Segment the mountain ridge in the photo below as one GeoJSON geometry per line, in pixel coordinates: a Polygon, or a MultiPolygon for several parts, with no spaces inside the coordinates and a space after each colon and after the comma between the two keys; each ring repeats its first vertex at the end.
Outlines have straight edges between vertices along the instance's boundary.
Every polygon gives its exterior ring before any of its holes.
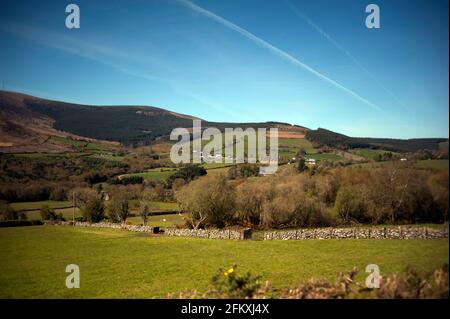
{"type": "Polygon", "coordinates": [[[192,128],[192,119],[202,119],[202,127],[216,127],[221,130],[227,127],[233,128],[240,127],[266,128],[277,127],[279,131],[279,138],[306,138],[317,144],[338,148],[381,148],[389,150],[410,151],[415,151],[419,149],[438,149],[440,143],[449,142],[446,138],[402,139],[370,138],[351,137],[321,128],[314,130],[298,125],[273,121],[248,123],[212,122],[190,115],[174,112],[160,107],[136,105],[86,105],[45,99],[21,93],[6,91],[0,91],[0,151],[39,151],[39,147],[47,147],[54,151],[63,150],[60,146],[45,142],[52,136],[67,137],[107,143],[137,146],[150,144],[161,139],[167,139],[174,127],[192,128]]]}

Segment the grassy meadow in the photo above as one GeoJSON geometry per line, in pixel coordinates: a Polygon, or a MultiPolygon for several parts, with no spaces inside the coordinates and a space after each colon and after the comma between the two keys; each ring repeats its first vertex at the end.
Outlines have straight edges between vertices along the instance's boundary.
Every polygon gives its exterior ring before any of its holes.
{"type": "MultiPolygon", "coordinates": [[[[184,219],[185,215],[180,213],[178,214],[170,214],[156,215],[150,216],[148,217],[147,226],[154,227],[160,227],[164,228],[171,227],[177,225],[183,225],[185,221],[184,219]]],[[[137,225],[142,224],[142,220],[140,216],[135,216],[127,219],[127,222],[137,225]]]]}
{"type": "Polygon", "coordinates": [[[122,177],[137,176],[141,176],[144,180],[153,179],[151,180],[166,181],[171,175],[175,174],[176,170],[177,169],[162,168],[157,168],[155,169],[151,169],[145,172],[140,173],[136,173],[121,175],[122,177]]]}
{"type": "MultiPolygon", "coordinates": [[[[10,206],[17,211],[24,211],[26,214],[29,220],[40,220],[41,218],[40,211],[43,206],[48,206],[54,210],[56,214],[61,213],[66,220],[72,220],[73,214],[72,202],[68,201],[53,201],[49,200],[47,201],[25,202],[16,202],[10,203],[10,206]]],[[[177,214],[163,214],[165,215],[149,216],[149,226],[153,226],[168,227],[184,223],[183,215],[177,214]]],[[[177,203],[171,202],[153,201],[151,211],[155,212],[170,211],[177,211],[180,209],[177,203]]],[[[127,221],[133,224],[142,224],[142,220],[140,216],[129,217],[127,221]]],[[[75,217],[80,217],[81,213],[79,209],[75,207],[75,217]]],[[[131,212],[138,215],[138,211],[135,209],[131,209],[131,212]]]]}
{"type": "MultiPolygon", "coordinates": [[[[167,293],[193,289],[205,290],[211,276],[221,267],[228,267],[236,262],[239,271],[248,271],[262,275],[264,280],[269,280],[277,290],[286,288],[312,278],[335,280],[337,272],[351,270],[354,266],[363,271],[366,265],[372,263],[378,264],[382,275],[403,271],[408,264],[421,273],[430,272],[448,261],[449,240],[317,240],[295,241],[248,241],[214,240],[157,236],[110,229],[84,228],[75,228],[68,226],[34,226],[0,229],[0,268],[0,298],[140,298],[165,297],[167,293]],[[81,289],[66,289],[65,284],[65,266],[72,263],[80,265],[81,289]]],[[[366,276],[362,271],[357,279],[362,282],[366,276]]]]}

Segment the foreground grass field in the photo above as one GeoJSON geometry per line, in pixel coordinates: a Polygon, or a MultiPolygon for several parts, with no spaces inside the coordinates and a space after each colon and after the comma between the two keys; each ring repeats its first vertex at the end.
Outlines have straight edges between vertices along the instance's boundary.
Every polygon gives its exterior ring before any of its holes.
{"type": "MultiPolygon", "coordinates": [[[[120,298],[136,298],[165,297],[167,293],[191,289],[205,290],[211,276],[221,267],[226,267],[236,263],[239,271],[249,270],[256,274],[261,274],[264,280],[269,280],[276,289],[285,288],[312,278],[334,280],[338,271],[350,271],[354,266],[363,271],[366,265],[372,263],[378,264],[382,275],[403,271],[408,264],[422,273],[431,271],[448,261],[448,240],[318,240],[296,241],[235,241],[158,237],[118,230],[90,228],[75,228],[68,226],[35,226],[31,227],[7,228],[0,229],[0,298],[120,298]],[[81,277],[81,289],[66,289],[65,284],[65,266],[72,263],[79,265],[81,277]]],[[[365,274],[361,272],[357,280],[363,281],[365,274]]]]}

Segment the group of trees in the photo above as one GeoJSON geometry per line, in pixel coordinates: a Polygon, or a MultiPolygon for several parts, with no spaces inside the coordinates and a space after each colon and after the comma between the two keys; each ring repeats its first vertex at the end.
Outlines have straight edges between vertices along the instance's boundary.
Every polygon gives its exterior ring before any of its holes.
{"type": "Polygon", "coordinates": [[[167,185],[170,189],[176,180],[182,180],[186,183],[190,182],[198,177],[203,176],[207,174],[207,172],[205,168],[199,165],[187,165],[178,169],[176,173],[170,176],[167,182],[167,185]]]}
{"type": "Polygon", "coordinates": [[[240,165],[232,166],[228,171],[228,178],[232,179],[248,177],[257,176],[259,176],[259,165],[255,164],[244,164],[240,165]]]}
{"type": "Polygon", "coordinates": [[[82,216],[82,220],[94,223],[102,221],[106,219],[111,222],[118,223],[126,223],[128,218],[135,215],[131,212],[136,210],[142,219],[144,226],[147,222],[148,218],[151,214],[151,211],[155,208],[152,202],[159,197],[154,191],[151,186],[147,187],[143,185],[109,185],[103,189],[95,189],[86,187],[82,188],[76,188],[72,191],[75,193],[75,205],[80,209],[82,216]]]}
{"type": "Polygon", "coordinates": [[[306,134],[306,138],[314,143],[315,146],[321,147],[326,146],[339,149],[369,148],[380,149],[384,149],[392,151],[407,152],[416,152],[422,150],[438,150],[441,143],[448,142],[448,139],[440,138],[428,138],[406,139],[373,138],[367,138],[351,137],[321,128],[316,129],[318,130],[308,130],[306,134]]]}
{"type": "Polygon", "coordinates": [[[110,181],[110,184],[115,184],[115,185],[119,184],[123,185],[136,184],[142,184],[144,180],[142,176],[132,175],[131,176],[127,176],[115,178],[110,181]]]}
{"type": "Polygon", "coordinates": [[[51,208],[47,205],[46,205],[42,207],[40,211],[41,219],[44,220],[59,221],[63,221],[65,220],[61,213],[57,214],[54,209],[51,208]]]}
{"type": "Polygon", "coordinates": [[[372,169],[347,167],[323,170],[318,174],[300,173],[294,168],[286,169],[283,173],[255,180],[242,179],[230,180],[225,176],[218,175],[204,178],[190,183],[176,192],[176,197],[182,209],[189,213],[189,225],[194,228],[211,226],[220,227],[231,225],[251,225],[263,228],[309,227],[368,223],[373,224],[397,224],[406,223],[443,222],[447,220],[448,212],[448,172],[435,173],[420,170],[403,168],[388,168],[372,169]]]}
{"type": "Polygon", "coordinates": [[[115,185],[128,185],[141,184],[158,189],[160,200],[172,200],[171,188],[176,189],[196,178],[205,175],[206,171],[203,167],[196,165],[189,165],[181,168],[166,182],[146,181],[140,176],[133,175],[120,178],[115,177],[123,174],[141,172],[146,169],[160,167],[163,163],[139,156],[127,158],[123,163],[94,158],[85,157],[55,156],[22,158],[0,153],[0,199],[9,202],[17,202],[71,199],[71,190],[76,187],[92,187],[104,183],[115,185]]]}
{"type": "Polygon", "coordinates": [[[22,201],[63,200],[67,198],[70,190],[76,186],[83,187],[91,186],[97,183],[103,182],[118,174],[127,172],[128,166],[124,164],[92,158],[86,157],[75,158],[54,156],[31,158],[22,158],[4,154],[0,156],[0,200],[5,200],[9,202],[22,201]]]}
{"type": "Polygon", "coordinates": [[[26,214],[22,212],[18,212],[11,207],[8,203],[8,202],[0,200],[0,221],[24,220],[28,220],[26,214]]]}
{"type": "MultiPolygon", "coordinates": [[[[301,155],[296,167],[288,165],[274,176],[254,179],[247,178],[259,175],[259,165],[249,164],[233,166],[223,175],[206,176],[206,170],[198,165],[187,165],[182,167],[166,181],[144,180],[139,175],[114,179],[114,174],[128,172],[128,168],[95,160],[65,159],[43,161],[15,159],[11,157],[0,157],[0,219],[18,219],[26,217],[12,209],[6,202],[20,201],[59,200],[72,199],[72,194],[76,195],[76,205],[80,210],[85,221],[97,222],[106,218],[114,222],[125,222],[132,212],[139,212],[145,224],[153,207],[152,202],[177,200],[184,211],[188,213],[188,224],[194,228],[213,226],[222,227],[233,225],[246,225],[266,228],[309,227],[361,223],[382,224],[437,222],[447,221],[448,212],[448,172],[432,172],[405,166],[378,168],[344,167],[342,163],[321,162],[309,169],[301,155]],[[105,194],[109,195],[106,201],[105,194]]],[[[43,219],[57,220],[62,218],[49,208],[45,206],[41,211],[43,219]]]]}

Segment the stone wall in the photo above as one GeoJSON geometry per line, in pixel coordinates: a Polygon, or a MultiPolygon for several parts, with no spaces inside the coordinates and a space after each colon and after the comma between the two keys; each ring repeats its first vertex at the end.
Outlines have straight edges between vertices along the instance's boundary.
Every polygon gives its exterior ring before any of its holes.
{"type": "Polygon", "coordinates": [[[443,230],[417,226],[391,226],[389,227],[370,227],[342,228],[329,228],[303,229],[283,231],[268,231],[264,233],[264,240],[291,240],[314,239],[397,239],[423,239],[448,238],[448,229],[443,230]]]}
{"type": "MultiPolygon", "coordinates": [[[[86,227],[107,228],[120,229],[137,232],[147,232],[152,233],[153,231],[153,227],[148,226],[136,225],[132,225],[113,223],[103,223],[105,222],[99,223],[77,222],[75,222],[75,226],[86,227]]],[[[73,225],[72,222],[62,222],[61,224],[69,225],[73,225]]]]}
{"type": "MultiPolygon", "coordinates": [[[[365,227],[343,228],[326,228],[268,231],[264,232],[264,240],[293,240],[316,239],[417,239],[448,238],[448,228],[444,229],[435,229],[419,226],[390,226],[388,227],[365,227]]],[[[248,228],[242,229],[187,229],[167,228],[164,233],[169,236],[193,237],[213,239],[231,239],[240,240],[252,238],[252,230],[248,228]]],[[[75,222],[75,226],[120,229],[137,232],[141,232],[154,233],[154,228],[149,226],[133,225],[110,223],[99,223],[75,222]]],[[[59,224],[72,225],[72,222],[62,222],[59,224]]]]}
{"type": "MultiPolygon", "coordinates": [[[[251,239],[252,232],[251,229],[228,230],[212,229],[200,229],[196,230],[192,229],[184,229],[168,228],[163,232],[167,235],[172,236],[192,237],[196,237],[214,239],[235,239],[240,240],[247,239],[251,239]]],[[[136,225],[132,225],[113,223],[97,223],[79,222],[75,222],[75,226],[84,227],[111,228],[115,229],[119,229],[138,232],[144,232],[153,233],[155,228],[148,226],[136,225]]],[[[72,222],[62,222],[58,224],[69,225],[73,225],[72,222]]]]}
{"type": "Polygon", "coordinates": [[[165,234],[171,236],[194,237],[213,239],[237,239],[235,240],[251,239],[251,229],[230,230],[230,229],[223,230],[217,229],[185,229],[169,228],[165,230],[165,234]]]}

